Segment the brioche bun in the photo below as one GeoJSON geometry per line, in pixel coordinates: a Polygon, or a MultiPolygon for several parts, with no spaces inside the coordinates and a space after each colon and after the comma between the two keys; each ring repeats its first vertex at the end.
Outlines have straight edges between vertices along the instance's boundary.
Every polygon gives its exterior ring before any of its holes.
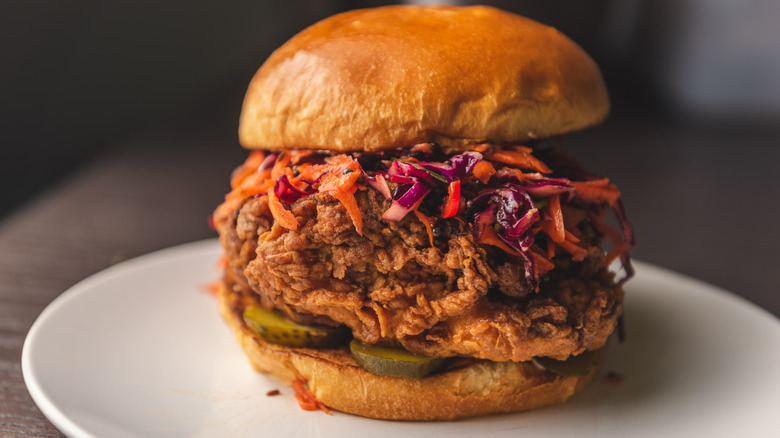
{"type": "Polygon", "coordinates": [[[270,150],[317,149],[341,152],[399,149],[430,141],[454,151],[465,150],[477,142],[514,143],[563,134],[602,122],[609,110],[608,94],[598,67],[581,48],[554,28],[490,7],[390,6],[342,13],[318,22],[293,37],[270,56],[252,79],[244,101],[239,128],[239,141],[245,148],[270,150]]]}
{"type": "Polygon", "coordinates": [[[530,362],[494,362],[483,360],[471,360],[460,366],[420,379],[383,376],[368,372],[358,366],[348,348],[336,349],[320,349],[294,348],[268,343],[252,331],[243,321],[243,311],[249,305],[258,305],[251,297],[237,293],[230,287],[223,284],[218,293],[220,313],[234,334],[253,367],[258,371],[269,374],[284,384],[291,384],[296,380],[303,380],[320,403],[338,411],[372,418],[395,420],[450,420],[488,414],[521,411],[563,402],[584,388],[597,372],[598,367],[588,374],[580,377],[564,377],[542,370],[530,362]]]}

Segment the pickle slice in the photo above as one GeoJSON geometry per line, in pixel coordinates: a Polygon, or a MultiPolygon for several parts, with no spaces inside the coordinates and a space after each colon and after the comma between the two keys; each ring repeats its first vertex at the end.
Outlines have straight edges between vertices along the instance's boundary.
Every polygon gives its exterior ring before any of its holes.
{"type": "Polygon", "coordinates": [[[598,364],[599,360],[598,352],[589,350],[579,355],[571,357],[565,360],[557,360],[547,357],[537,357],[533,359],[538,365],[547,370],[566,377],[575,377],[587,375],[595,369],[598,364]]]}
{"type": "Polygon", "coordinates": [[[422,356],[400,348],[391,348],[365,344],[354,339],[350,343],[350,349],[359,366],[367,371],[381,375],[414,378],[421,378],[442,368],[446,363],[447,359],[422,356]]]}
{"type": "Polygon", "coordinates": [[[260,307],[248,307],[243,314],[244,320],[249,327],[267,342],[291,347],[306,348],[325,348],[334,347],[345,343],[352,333],[345,327],[316,326],[304,325],[293,322],[277,312],[270,311],[260,307]]]}

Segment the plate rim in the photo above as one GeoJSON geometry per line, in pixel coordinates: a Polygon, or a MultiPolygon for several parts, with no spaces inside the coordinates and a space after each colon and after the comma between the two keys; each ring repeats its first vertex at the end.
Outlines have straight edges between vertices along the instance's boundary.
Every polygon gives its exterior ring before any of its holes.
{"type": "Polygon", "coordinates": [[[168,260],[175,256],[182,257],[186,256],[196,257],[202,253],[219,252],[217,237],[185,243],[151,251],[114,264],[87,276],[64,290],[48,304],[44,308],[35,319],[25,336],[22,348],[21,361],[21,370],[24,383],[33,401],[41,412],[55,427],[68,436],[90,437],[95,436],[78,425],[55,404],[47,394],[34,370],[33,357],[35,343],[47,320],[67,303],[90,291],[101,283],[110,281],[114,278],[123,276],[142,269],[157,259],[168,260]]]}

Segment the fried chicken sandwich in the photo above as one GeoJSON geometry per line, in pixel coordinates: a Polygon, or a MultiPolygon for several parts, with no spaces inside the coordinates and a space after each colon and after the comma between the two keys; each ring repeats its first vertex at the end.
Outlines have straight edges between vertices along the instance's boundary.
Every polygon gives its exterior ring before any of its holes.
{"type": "Polygon", "coordinates": [[[564,401],[583,388],[596,372],[605,345],[622,317],[623,281],[632,274],[629,255],[634,239],[617,188],[606,178],[594,174],[560,150],[561,135],[601,123],[609,111],[609,98],[599,68],[581,48],[553,28],[489,7],[391,6],[341,13],[303,30],[274,52],[250,81],[240,117],[239,139],[249,156],[232,174],[230,191],[211,217],[225,252],[226,267],[219,298],[221,312],[255,368],[295,387],[301,406],[385,419],[439,420],[529,409],[564,401]],[[622,266],[615,275],[608,267],[614,261],[622,266]]]}

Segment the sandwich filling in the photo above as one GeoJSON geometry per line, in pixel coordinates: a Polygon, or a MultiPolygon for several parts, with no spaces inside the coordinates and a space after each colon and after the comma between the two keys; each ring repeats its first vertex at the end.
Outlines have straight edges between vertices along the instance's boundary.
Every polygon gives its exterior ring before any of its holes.
{"type": "Polygon", "coordinates": [[[624,212],[618,189],[606,179],[594,174],[550,144],[519,146],[476,145],[468,152],[450,153],[426,142],[407,150],[333,155],[322,151],[294,150],[277,153],[254,151],[233,173],[230,190],[212,218],[226,252],[232,287],[242,294],[252,294],[263,307],[277,309],[296,322],[307,324],[344,325],[363,343],[403,347],[415,353],[437,357],[461,356],[498,361],[526,361],[541,355],[561,360],[603,346],[621,317],[622,283],[633,273],[630,262],[633,233],[624,212]],[[607,267],[619,259],[623,271],[619,279],[607,267]]]}

